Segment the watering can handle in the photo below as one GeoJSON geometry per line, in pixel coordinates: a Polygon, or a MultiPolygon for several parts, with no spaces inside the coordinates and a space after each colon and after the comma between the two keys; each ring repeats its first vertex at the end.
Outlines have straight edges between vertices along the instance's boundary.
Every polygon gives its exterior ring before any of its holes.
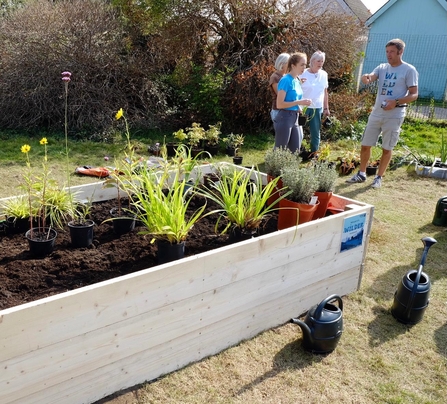
{"type": "Polygon", "coordinates": [[[423,254],[420,265],[423,266],[425,265],[425,262],[428,251],[433,244],[438,243],[436,242],[438,241],[431,237],[425,237],[421,239],[424,245],[424,249],[423,254]]]}
{"type": "Polygon", "coordinates": [[[422,241],[424,245],[424,249],[420,264],[413,285],[407,306],[404,314],[407,318],[413,305],[420,279],[425,262],[428,251],[433,244],[438,243],[435,239],[431,237],[423,237],[422,241]]]}
{"type": "Polygon", "coordinates": [[[322,301],[320,303],[315,311],[314,316],[315,319],[319,319],[322,313],[322,311],[325,305],[331,301],[333,300],[337,300],[338,301],[340,310],[343,311],[343,302],[340,296],[334,294],[330,296],[329,296],[322,301]]]}

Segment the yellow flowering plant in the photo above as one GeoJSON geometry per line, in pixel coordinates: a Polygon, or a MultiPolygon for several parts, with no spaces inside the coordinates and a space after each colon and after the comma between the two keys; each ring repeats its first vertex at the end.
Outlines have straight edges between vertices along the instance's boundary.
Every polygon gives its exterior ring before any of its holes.
{"type": "Polygon", "coordinates": [[[135,154],[130,137],[130,133],[128,123],[122,108],[120,108],[115,115],[115,119],[117,120],[123,119],[125,126],[126,145],[124,149],[124,154],[125,155],[116,160],[115,169],[111,172],[109,177],[105,181],[105,187],[116,187],[117,191],[117,196],[118,206],[117,211],[118,219],[123,217],[122,209],[121,194],[123,192],[128,196],[129,187],[128,182],[132,180],[132,175],[139,167],[142,161],[135,154]]]}
{"type": "Polygon", "coordinates": [[[51,173],[48,163],[48,152],[47,148],[48,142],[47,138],[43,137],[38,144],[44,147],[44,154],[42,164],[42,171],[36,170],[32,167],[30,156],[31,146],[26,144],[21,147],[21,151],[25,156],[26,168],[23,175],[24,182],[23,187],[26,193],[26,198],[22,199],[27,202],[30,223],[30,230],[35,225],[40,229],[47,227],[55,227],[62,228],[65,221],[70,210],[70,200],[67,192],[59,187],[56,181],[50,178],[51,173]]]}

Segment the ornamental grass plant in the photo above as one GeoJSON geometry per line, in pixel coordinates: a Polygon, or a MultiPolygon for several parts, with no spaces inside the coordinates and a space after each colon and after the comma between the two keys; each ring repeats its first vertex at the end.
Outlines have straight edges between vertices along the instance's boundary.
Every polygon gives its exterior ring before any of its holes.
{"type": "Polygon", "coordinates": [[[192,227],[201,218],[206,207],[206,202],[195,211],[191,216],[187,216],[187,210],[192,199],[196,193],[195,188],[188,188],[186,178],[180,178],[179,171],[171,165],[167,165],[161,170],[143,169],[134,177],[134,181],[129,181],[125,183],[138,219],[145,228],[139,233],[152,237],[153,241],[158,240],[165,241],[171,244],[177,244],[185,241],[192,227]]]}
{"type": "Polygon", "coordinates": [[[277,209],[275,207],[279,200],[284,199],[289,193],[285,192],[270,203],[268,203],[271,195],[277,191],[277,184],[280,178],[276,178],[264,185],[260,173],[253,170],[248,171],[229,168],[221,171],[220,180],[217,182],[212,182],[201,194],[213,201],[220,207],[215,213],[220,213],[220,218],[216,223],[216,231],[219,226],[221,220],[223,219],[227,221],[222,234],[228,231],[237,229],[242,233],[251,233],[258,230],[262,222],[266,215],[277,209]]]}

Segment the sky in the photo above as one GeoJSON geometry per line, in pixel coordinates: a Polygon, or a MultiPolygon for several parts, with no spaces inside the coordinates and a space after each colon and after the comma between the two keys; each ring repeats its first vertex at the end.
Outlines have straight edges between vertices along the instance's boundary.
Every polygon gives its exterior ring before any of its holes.
{"type": "Polygon", "coordinates": [[[361,0],[370,11],[373,14],[389,0],[361,0]]]}

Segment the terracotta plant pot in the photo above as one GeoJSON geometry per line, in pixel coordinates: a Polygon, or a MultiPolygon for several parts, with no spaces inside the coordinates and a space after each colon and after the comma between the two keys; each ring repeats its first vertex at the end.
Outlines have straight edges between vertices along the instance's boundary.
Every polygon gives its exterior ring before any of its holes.
{"type": "Polygon", "coordinates": [[[279,203],[278,226],[278,230],[282,230],[286,228],[292,227],[297,225],[311,221],[315,212],[319,205],[319,201],[314,205],[297,203],[287,199],[282,199],[279,203]]]}
{"type": "Polygon", "coordinates": [[[328,205],[332,196],[332,192],[317,192],[313,193],[318,197],[319,204],[313,216],[313,219],[317,219],[325,217],[328,205]]]}

